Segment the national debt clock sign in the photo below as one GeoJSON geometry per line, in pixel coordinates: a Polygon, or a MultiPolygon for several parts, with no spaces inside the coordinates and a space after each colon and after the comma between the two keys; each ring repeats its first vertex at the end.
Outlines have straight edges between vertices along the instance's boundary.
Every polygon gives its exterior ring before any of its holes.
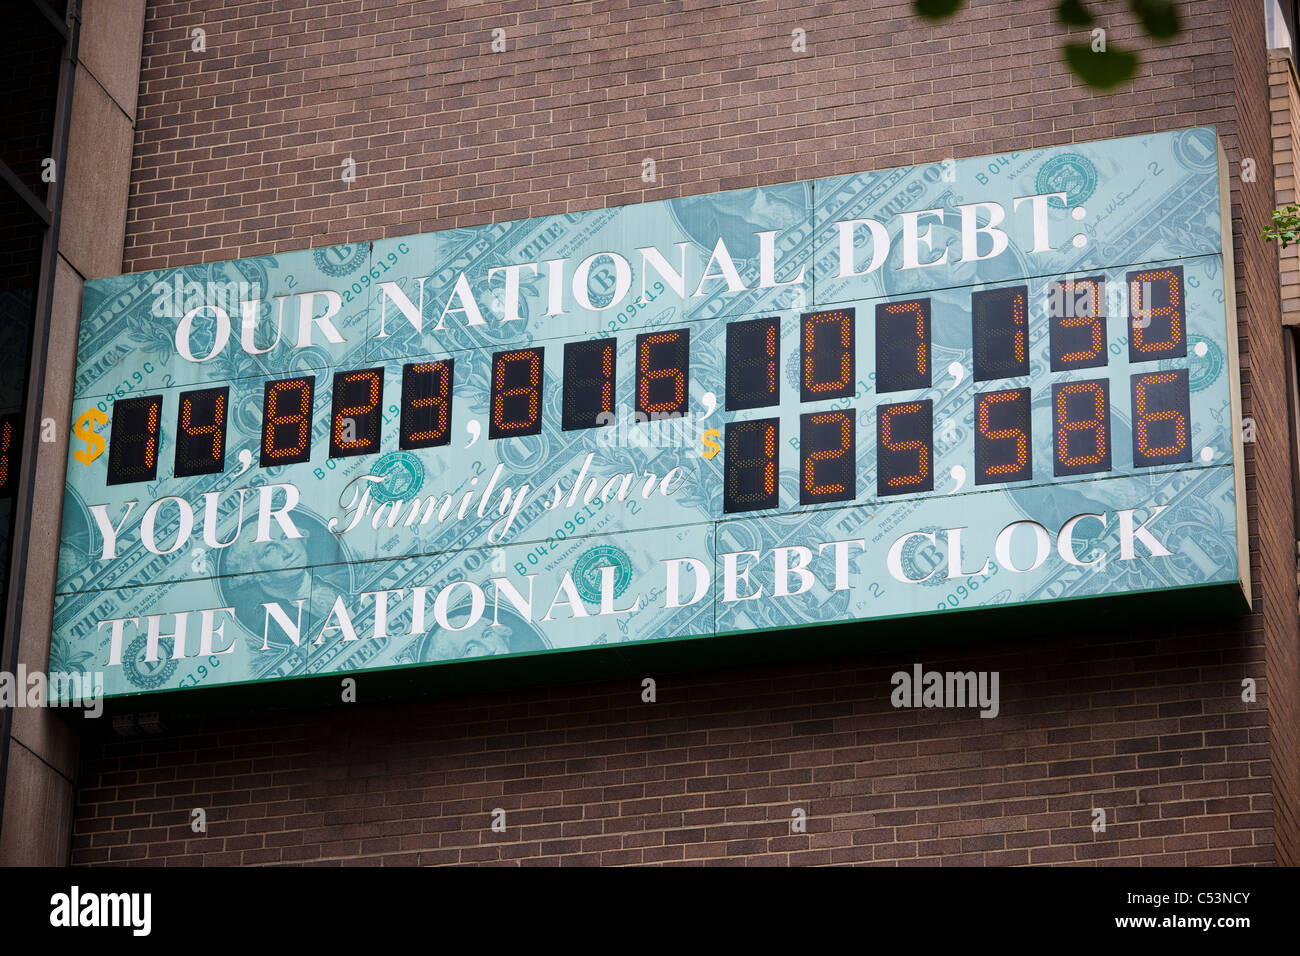
{"type": "Polygon", "coordinates": [[[1212,594],[1247,604],[1241,429],[1225,162],[1213,128],[1195,129],[779,185],[97,280],[85,285],[50,670],[102,672],[108,697],[575,650],[857,621],[866,648],[876,619],[928,616],[918,627],[963,628],[967,609],[1173,591],[1192,609],[1212,594]]]}

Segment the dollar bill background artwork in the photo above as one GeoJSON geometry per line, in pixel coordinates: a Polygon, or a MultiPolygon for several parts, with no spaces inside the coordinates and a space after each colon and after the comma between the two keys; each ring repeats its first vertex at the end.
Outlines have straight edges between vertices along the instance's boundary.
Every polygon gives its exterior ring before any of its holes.
{"type": "MultiPolygon", "coordinates": [[[[862,646],[871,646],[870,620],[928,615],[917,627],[952,627],[951,611],[1138,593],[1184,591],[1193,610],[1198,588],[1246,584],[1236,340],[1221,151],[1213,128],[1197,128],[510,222],[88,281],[83,303],[50,669],[103,672],[106,695],[121,696],[462,661],[591,649],[609,645],[860,621],[862,646]],[[1121,289],[1129,272],[1164,266],[1180,268],[1186,297],[1186,355],[1134,363],[1125,314],[1107,314],[1105,367],[1051,371],[1046,291],[1052,282],[1096,276],[1121,289]],[[1006,384],[1031,389],[1032,480],[974,484],[974,394],[1004,385],[972,380],[972,293],[1017,284],[1027,286],[1029,375],[1006,384]],[[1135,465],[1129,383],[1136,372],[1187,370],[1191,460],[1146,468],[1135,465]],[[1109,382],[1112,469],[1101,474],[1054,475],[1052,385],[1098,379],[1109,382]],[[933,490],[882,498],[876,491],[878,405],[908,399],[933,405],[933,490]],[[931,384],[888,396],[875,391],[875,305],[918,296],[931,301],[931,384]],[[855,426],[856,493],[849,501],[800,505],[800,415],[850,408],[855,426]],[[726,324],[764,316],[779,319],[780,403],[738,412],[725,408],[726,324]],[[778,421],[777,507],[744,515],[723,509],[726,424],[763,419],[778,421]],[[800,402],[802,315],[827,308],[853,309],[856,364],[851,395],[834,401],[800,402]],[[689,329],[687,414],[665,427],[634,420],[638,334],[689,329]],[[900,212],[949,210],[931,222],[927,259],[951,246],[950,262],[937,268],[842,269],[839,222],[870,219],[883,223],[895,248],[906,242],[900,212]],[[565,343],[615,338],[614,422],[605,428],[561,430],[565,343]],[[178,479],[171,469],[181,394],[214,386],[229,387],[223,471],[178,479]],[[490,440],[494,351],[542,348],[541,431],[490,440]],[[448,445],[400,449],[403,365],[449,360],[455,372],[448,445]],[[374,454],[329,458],[335,372],[383,368],[379,448],[374,454]],[[266,381],[314,375],[308,461],[260,467],[266,381]],[[1030,229],[1005,223],[1008,248],[994,258],[960,258],[959,204],[996,203],[1010,215],[1018,198],[1044,196],[1055,246],[1044,252],[1030,229]],[[115,402],[162,396],[155,479],[107,485],[115,402]],[[545,262],[577,263],[613,251],[632,264],[630,291],[614,302],[621,280],[611,256],[590,262],[585,299],[555,310],[545,262]],[[336,292],[335,336],[299,337],[296,295],[336,292]],[[636,251],[648,245],[695,268],[686,296],[639,266],[636,251]],[[176,326],[195,304],[220,304],[234,318],[229,340],[196,319],[185,347],[204,362],[182,356],[176,326]],[[809,585],[778,594],[775,550],[801,545],[813,552],[809,585]],[[1171,552],[1126,558],[1125,509],[1171,552]],[[1006,561],[992,559],[1002,529],[1029,521],[1052,534],[1046,558],[1031,528],[1012,537],[1006,561]],[[436,495],[472,503],[446,520],[405,520],[436,495]],[[722,240],[739,281],[702,282],[722,240]],[[638,481],[626,496],[580,493],[631,473],[638,481]],[[1059,531],[1080,514],[1107,517],[1074,524],[1070,562],[1058,554],[1059,531]],[[504,530],[496,501],[506,487],[523,503],[504,530]],[[383,284],[402,290],[418,315],[402,315],[383,284]],[[294,536],[266,514],[290,503],[294,536]],[[113,556],[105,558],[104,518],[120,531],[113,556]],[[486,321],[467,321],[466,280],[486,321]],[[523,262],[514,292],[493,277],[523,262]],[[149,523],[154,549],[145,547],[141,515],[162,498],[149,523]],[[250,316],[253,348],[241,348],[241,316],[250,316]],[[959,527],[963,554],[947,553],[959,527]]],[[[306,299],[308,330],[324,299],[306,299]]]]}

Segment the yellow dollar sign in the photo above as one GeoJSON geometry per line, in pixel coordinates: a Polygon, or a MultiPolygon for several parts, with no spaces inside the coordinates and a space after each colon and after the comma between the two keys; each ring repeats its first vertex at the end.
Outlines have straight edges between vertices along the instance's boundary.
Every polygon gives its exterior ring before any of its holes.
{"type": "Polygon", "coordinates": [[[83,449],[77,449],[73,451],[74,457],[84,465],[88,465],[101,455],[105,449],[104,439],[96,432],[96,427],[106,425],[108,420],[104,412],[96,408],[91,408],[81,415],[77,420],[74,426],[74,435],[85,442],[87,446],[83,449]]]}
{"type": "Polygon", "coordinates": [[[710,460],[716,456],[720,451],[721,447],[717,440],[721,437],[721,433],[719,429],[715,428],[710,428],[703,433],[702,440],[704,446],[701,453],[705,458],[710,460]]]}

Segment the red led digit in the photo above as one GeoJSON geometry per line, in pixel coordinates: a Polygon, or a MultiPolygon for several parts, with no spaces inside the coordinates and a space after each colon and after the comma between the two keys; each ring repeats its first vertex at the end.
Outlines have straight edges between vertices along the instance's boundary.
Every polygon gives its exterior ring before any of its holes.
{"type": "Polygon", "coordinates": [[[17,455],[18,413],[0,416],[0,496],[6,496],[12,493],[16,485],[17,455]]]}
{"type": "Polygon", "coordinates": [[[1136,362],[1186,356],[1186,314],[1181,267],[1165,267],[1156,269],[1128,273],[1126,277],[1129,290],[1131,329],[1129,345],[1130,360],[1136,362]]]}
{"type": "Polygon", "coordinates": [[[541,407],[543,372],[542,349],[536,347],[493,354],[492,373],[491,410],[489,428],[489,439],[539,434],[541,428],[541,407]]]}
{"type": "Polygon", "coordinates": [[[1026,480],[1032,477],[1030,401],[1030,392],[1028,388],[978,394],[975,399],[976,419],[975,453],[976,467],[976,484],[1026,480]]]}
{"type": "Polygon", "coordinates": [[[333,381],[330,444],[329,458],[346,457],[377,452],[379,447],[381,418],[379,411],[382,396],[383,368],[336,373],[333,381]]]}
{"type": "Polygon", "coordinates": [[[1104,366],[1108,360],[1105,338],[1104,278],[1095,277],[1054,283],[1049,292],[1051,370],[1055,371],[1104,366]]]}
{"type": "Polygon", "coordinates": [[[833,412],[812,413],[801,416],[800,452],[801,456],[800,479],[800,504],[814,504],[853,499],[856,493],[856,465],[854,417],[853,410],[838,410],[833,412]]]}
{"type": "Polygon", "coordinates": [[[823,399],[847,397],[854,391],[854,335],[855,313],[853,308],[819,313],[809,313],[801,315],[801,402],[823,399]]]}
{"type": "Polygon", "coordinates": [[[877,412],[877,490],[879,496],[933,490],[933,405],[931,400],[878,406],[877,412]]]}
{"type": "Polygon", "coordinates": [[[312,404],[314,393],[314,376],[265,383],[264,395],[262,444],[260,463],[263,467],[306,462],[310,457],[312,404]]]}
{"type": "Polygon", "coordinates": [[[448,444],[450,440],[452,403],[452,387],[454,360],[437,361],[404,365],[399,433],[399,448],[406,449],[433,447],[448,444]]]}
{"type": "Polygon", "coordinates": [[[1054,450],[1054,471],[1057,476],[1082,474],[1111,470],[1109,390],[1107,379],[1061,384],[1053,385],[1054,450]]]}
{"type": "Polygon", "coordinates": [[[1183,370],[1133,375],[1131,381],[1132,392],[1134,464],[1139,467],[1191,461],[1189,413],[1190,405],[1188,370],[1183,370]]]}
{"type": "Polygon", "coordinates": [[[683,415],[688,409],[689,329],[639,334],[636,341],[636,410],[645,415],[683,415]]]}

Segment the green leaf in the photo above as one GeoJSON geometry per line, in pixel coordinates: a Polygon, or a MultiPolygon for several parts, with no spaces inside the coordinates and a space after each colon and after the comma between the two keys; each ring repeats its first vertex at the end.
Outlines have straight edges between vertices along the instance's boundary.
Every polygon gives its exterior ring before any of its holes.
{"type": "Polygon", "coordinates": [[[1073,27],[1085,27],[1091,25],[1095,19],[1080,0],[1060,0],[1057,9],[1057,17],[1063,25],[1073,27]]]}
{"type": "Polygon", "coordinates": [[[1148,34],[1158,40],[1170,40],[1181,32],[1180,18],[1174,0],[1129,0],[1130,7],[1137,16],[1148,34]]]}
{"type": "Polygon", "coordinates": [[[913,0],[913,9],[918,15],[927,19],[936,20],[946,19],[956,13],[964,4],[966,0],[913,0]]]}
{"type": "Polygon", "coordinates": [[[1289,204],[1279,209],[1274,209],[1271,213],[1272,223],[1261,230],[1261,239],[1268,241],[1277,240],[1283,250],[1300,241],[1300,207],[1295,204],[1289,204]]]}
{"type": "Polygon", "coordinates": [[[1094,52],[1090,44],[1083,42],[1072,42],[1065,45],[1065,59],[1071,71],[1090,88],[1101,90],[1109,90],[1131,79],[1135,72],[1139,61],[1135,53],[1119,49],[1112,44],[1103,52],[1094,52]]]}

